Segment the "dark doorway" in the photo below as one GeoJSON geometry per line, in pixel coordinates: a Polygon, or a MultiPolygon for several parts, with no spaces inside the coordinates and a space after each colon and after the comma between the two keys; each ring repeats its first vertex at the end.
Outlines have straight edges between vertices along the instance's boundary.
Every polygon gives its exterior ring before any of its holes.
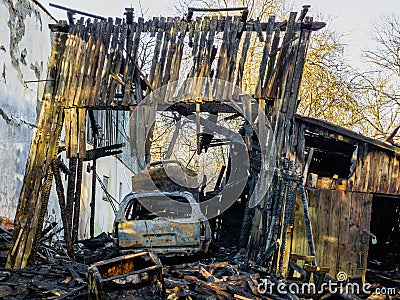
{"type": "Polygon", "coordinates": [[[374,268],[378,267],[384,269],[391,269],[398,264],[400,264],[400,197],[394,197],[378,195],[375,195],[373,199],[371,221],[370,228],[370,232],[376,236],[377,241],[374,245],[372,237],[370,244],[368,258],[369,263],[374,265],[374,268]]]}

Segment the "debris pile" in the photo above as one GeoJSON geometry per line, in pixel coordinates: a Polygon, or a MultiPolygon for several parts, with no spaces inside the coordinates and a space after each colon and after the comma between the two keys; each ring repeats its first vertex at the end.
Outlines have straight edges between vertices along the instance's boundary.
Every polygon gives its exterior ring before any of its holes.
{"type": "Polygon", "coordinates": [[[165,263],[164,272],[164,282],[166,290],[166,298],[170,300],[187,299],[200,299],[204,300],[223,299],[280,299],[277,295],[271,294],[267,291],[263,291],[262,283],[264,279],[269,279],[270,277],[257,272],[250,268],[246,261],[246,252],[243,250],[239,251],[234,247],[224,248],[212,243],[212,249],[206,257],[199,261],[191,262],[177,265],[165,263]]]}
{"type": "Polygon", "coordinates": [[[396,291],[392,297],[394,299],[400,299],[400,265],[395,265],[389,270],[383,270],[378,265],[376,269],[367,269],[366,277],[366,281],[372,285],[372,289],[378,289],[388,291],[389,288],[393,293],[394,289],[396,291]]]}
{"type": "MultiPolygon", "coordinates": [[[[111,237],[103,233],[95,238],[80,241],[74,245],[75,260],[69,257],[62,242],[55,238],[56,242],[42,242],[31,265],[26,268],[18,270],[0,268],[0,299],[87,299],[91,294],[96,296],[92,299],[104,299],[98,291],[106,290],[105,299],[158,299],[179,300],[255,299],[300,299],[314,297],[328,299],[375,299],[374,290],[381,287],[392,288],[400,295],[400,275],[398,267],[390,271],[368,269],[367,282],[371,283],[371,295],[349,294],[339,290],[334,294],[325,288],[323,292],[317,295],[292,294],[288,287],[295,282],[300,286],[308,284],[309,276],[296,277],[290,279],[278,279],[272,274],[268,274],[249,265],[246,259],[247,254],[244,250],[238,251],[236,247],[225,248],[212,243],[209,253],[204,257],[176,257],[163,259],[163,265],[152,253],[146,254],[149,258],[138,262],[136,257],[146,255],[143,253],[134,255],[118,256],[114,248],[111,237]],[[278,283],[287,293],[277,290],[278,283]],[[101,276],[100,280],[95,278],[96,270],[101,276]],[[119,285],[124,287],[120,290],[114,287],[119,285]],[[266,286],[274,282],[274,288],[266,286]],[[134,257],[136,261],[130,261],[134,257]]],[[[303,274],[309,269],[299,266],[296,270],[303,274]]],[[[318,280],[318,272],[311,271],[314,281],[318,280]]],[[[331,279],[327,274],[323,282],[331,279]]]]}
{"type": "Polygon", "coordinates": [[[88,265],[92,264],[101,260],[106,260],[112,258],[116,256],[116,250],[113,243],[113,239],[104,232],[99,235],[91,239],[82,240],[74,245],[74,249],[75,259],[79,262],[88,265]]]}
{"type": "Polygon", "coordinates": [[[7,254],[10,248],[10,244],[12,237],[12,232],[14,228],[14,223],[9,219],[5,217],[0,217],[0,264],[6,260],[7,254]]]}
{"type": "MultiPolygon", "coordinates": [[[[65,244],[61,241],[50,231],[46,233],[44,229],[45,234],[36,252],[29,267],[23,269],[17,270],[6,268],[0,268],[0,299],[87,299],[88,291],[88,266],[97,261],[115,256],[115,251],[110,237],[104,233],[92,239],[80,241],[74,245],[74,249],[75,259],[70,258],[67,253],[65,244]]],[[[7,252],[2,253],[3,258],[0,265],[4,266],[6,258],[7,252]]],[[[12,234],[10,231],[7,244],[8,250],[10,243],[12,234]]],[[[4,230],[2,225],[0,232],[4,230]]],[[[5,233],[0,233],[3,237],[5,233]]]]}
{"type": "Polygon", "coordinates": [[[0,299],[87,299],[87,266],[72,260],[65,257],[59,257],[46,262],[43,261],[29,267],[19,270],[0,268],[0,299]]]}
{"type": "Polygon", "coordinates": [[[166,288],[167,299],[175,300],[180,299],[250,299],[263,298],[267,299],[267,297],[260,294],[258,290],[260,275],[257,273],[250,273],[239,271],[237,265],[232,265],[225,261],[207,265],[200,262],[196,263],[173,266],[166,268],[164,281],[166,288]]]}

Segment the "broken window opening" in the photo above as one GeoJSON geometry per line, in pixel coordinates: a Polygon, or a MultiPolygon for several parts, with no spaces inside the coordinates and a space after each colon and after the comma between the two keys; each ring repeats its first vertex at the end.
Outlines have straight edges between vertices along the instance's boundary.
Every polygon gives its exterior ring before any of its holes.
{"type": "Polygon", "coordinates": [[[357,145],[341,141],[335,138],[328,137],[306,130],[305,135],[305,156],[307,156],[311,148],[314,148],[313,157],[309,169],[309,173],[318,174],[319,177],[326,177],[349,178],[354,170],[355,162],[354,154],[357,149],[357,145]]]}

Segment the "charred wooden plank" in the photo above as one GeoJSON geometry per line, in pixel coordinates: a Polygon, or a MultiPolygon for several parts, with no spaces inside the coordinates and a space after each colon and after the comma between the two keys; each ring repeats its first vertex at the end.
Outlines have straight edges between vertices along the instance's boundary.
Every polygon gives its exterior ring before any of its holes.
{"type": "Polygon", "coordinates": [[[42,208],[42,204],[46,202],[41,197],[42,179],[48,172],[52,158],[56,156],[58,152],[58,146],[62,125],[62,109],[56,107],[53,95],[56,84],[55,80],[59,70],[59,63],[65,50],[64,46],[67,38],[67,34],[57,33],[54,39],[54,46],[50,60],[48,71],[48,78],[53,79],[46,82],[42,103],[38,119],[36,124],[38,129],[34,134],[32,145],[28,159],[24,181],[21,192],[15,219],[16,225],[14,232],[12,249],[8,255],[7,260],[7,267],[20,268],[26,266],[31,255],[32,247],[36,243],[37,231],[42,229],[38,224],[42,208]],[[51,111],[50,117],[54,117],[51,122],[47,122],[49,115],[51,111]]]}
{"type": "Polygon", "coordinates": [[[268,60],[270,52],[272,35],[273,33],[273,26],[275,18],[273,16],[269,18],[268,24],[266,32],[266,38],[264,44],[263,52],[262,57],[260,64],[259,75],[255,92],[255,97],[259,99],[261,95],[262,88],[264,84],[264,79],[267,67],[268,60]]]}
{"type": "Polygon", "coordinates": [[[206,80],[205,81],[204,74],[205,70],[207,67],[206,54],[207,56],[207,36],[209,32],[210,26],[210,17],[204,17],[202,23],[200,39],[197,52],[196,57],[194,64],[193,75],[193,86],[191,90],[191,97],[198,98],[204,95],[203,93],[206,80]]]}
{"type": "Polygon", "coordinates": [[[93,92],[93,88],[95,83],[95,77],[97,69],[101,47],[101,35],[105,30],[106,26],[106,22],[97,23],[91,34],[93,35],[93,39],[92,44],[89,49],[90,49],[90,54],[88,58],[87,66],[87,70],[82,84],[83,88],[78,104],[80,106],[92,106],[91,99],[91,93],[93,92]]]}
{"type": "Polygon", "coordinates": [[[119,150],[125,145],[123,144],[113,144],[115,145],[111,145],[98,148],[89,150],[86,153],[86,155],[83,159],[84,161],[88,161],[99,158],[117,154],[122,153],[122,150],[119,150]]]}
{"type": "Polygon", "coordinates": [[[72,240],[74,243],[77,242],[78,238],[78,233],[80,222],[80,207],[82,187],[83,158],[78,158],[77,164],[76,179],[76,183],[74,199],[73,224],[72,222],[72,240]]]}
{"type": "Polygon", "coordinates": [[[119,32],[120,36],[119,37],[117,49],[115,49],[114,57],[113,61],[113,65],[110,70],[110,75],[114,80],[109,81],[109,87],[107,87],[107,106],[115,104],[115,96],[118,86],[117,82],[121,85],[121,89],[124,89],[125,83],[126,82],[115,80],[114,74],[118,78],[122,65],[125,61],[126,64],[126,59],[124,60],[123,51],[124,53],[124,43],[126,38],[127,30],[127,24],[122,24],[119,32]]]}
{"type": "MultiPolygon", "coordinates": [[[[174,60],[172,65],[171,76],[171,81],[174,82],[178,80],[179,79],[181,62],[182,62],[182,58],[184,46],[184,41],[186,33],[188,26],[187,22],[183,21],[181,21],[180,26],[180,32],[177,43],[176,50],[174,57],[174,60]]],[[[175,89],[171,91],[172,96],[173,95],[175,91],[175,89]]],[[[167,97],[168,100],[171,97],[167,97]]],[[[172,87],[175,88],[175,86],[172,87]]]]}
{"type": "MultiPolygon", "coordinates": [[[[101,93],[102,84],[106,75],[103,71],[107,66],[106,62],[105,64],[108,48],[110,42],[111,34],[115,35],[116,34],[113,30],[113,19],[109,18],[106,25],[104,32],[101,32],[101,40],[100,44],[98,64],[97,63],[96,71],[94,77],[94,84],[93,89],[90,96],[90,106],[95,106],[99,105],[101,93]]],[[[116,17],[116,23],[117,25],[120,19],[116,17]]]]}
{"type": "Polygon", "coordinates": [[[98,29],[98,23],[96,18],[92,25],[88,19],[87,22],[83,38],[84,38],[85,42],[82,59],[78,66],[79,70],[77,76],[77,81],[76,90],[73,101],[73,106],[79,106],[81,101],[81,95],[84,91],[85,85],[88,78],[88,70],[92,62],[93,53],[92,48],[95,38],[96,27],[98,29]]]}
{"type": "Polygon", "coordinates": [[[122,20],[120,18],[116,18],[114,25],[108,23],[108,31],[112,28],[112,32],[110,37],[106,36],[104,40],[104,46],[105,54],[101,76],[101,84],[96,96],[97,98],[98,105],[103,106],[107,104],[109,99],[108,100],[108,96],[109,86],[111,81],[110,76],[110,71],[112,63],[114,60],[115,53],[118,41],[118,37],[121,29],[121,24],[122,20]]]}
{"type": "Polygon", "coordinates": [[[155,89],[159,88],[162,84],[162,78],[164,71],[165,67],[165,63],[167,56],[168,47],[172,28],[172,24],[173,20],[172,18],[168,18],[165,26],[165,30],[161,49],[160,58],[160,59],[156,67],[156,70],[154,76],[153,84],[153,88],[155,89]]]}
{"type": "MultiPolygon", "coordinates": [[[[135,85],[136,99],[134,102],[131,96],[129,100],[129,105],[140,103],[143,97],[141,84],[140,75],[138,68],[137,61],[138,57],[137,52],[138,52],[141,34],[143,30],[143,18],[138,18],[138,24],[134,39],[134,41],[131,55],[131,59],[134,64],[135,67],[134,72],[134,77],[133,81],[135,85]]],[[[124,96],[125,101],[125,97],[126,93],[124,96]]]]}
{"type": "Polygon", "coordinates": [[[292,38],[292,35],[294,30],[296,17],[297,13],[291,12],[288,21],[287,29],[284,37],[282,41],[281,48],[279,52],[279,56],[274,74],[269,85],[268,89],[269,91],[267,95],[268,98],[280,97],[280,92],[279,88],[284,80],[284,76],[286,72],[286,65],[288,57],[287,56],[292,38]]]}
{"type": "Polygon", "coordinates": [[[242,83],[244,68],[250,43],[251,33],[251,32],[250,28],[253,27],[253,24],[248,22],[246,25],[246,29],[247,29],[241,53],[241,57],[239,62],[237,75],[236,84],[240,88],[242,88],[242,83]]]}
{"type": "Polygon", "coordinates": [[[157,34],[156,40],[153,57],[152,60],[151,67],[149,75],[149,80],[150,84],[154,86],[155,75],[156,73],[159,60],[160,51],[165,25],[165,18],[161,17],[159,21],[159,28],[157,34]]]}
{"type": "Polygon", "coordinates": [[[96,73],[96,69],[99,58],[99,54],[101,41],[101,37],[100,36],[105,29],[107,23],[101,22],[95,25],[91,34],[92,38],[92,43],[87,47],[90,52],[88,56],[86,70],[84,78],[82,82],[82,91],[79,99],[77,105],[80,106],[87,106],[91,105],[90,101],[91,99],[91,95],[93,88],[94,77],[96,73]]]}
{"type": "Polygon", "coordinates": [[[272,42],[271,49],[268,56],[268,64],[267,71],[263,86],[262,87],[262,98],[266,98],[268,94],[268,88],[270,87],[273,74],[274,74],[276,65],[276,60],[278,56],[279,52],[279,48],[280,38],[281,31],[279,27],[274,29],[274,37],[272,42]]]}
{"type": "Polygon", "coordinates": [[[210,24],[209,34],[208,35],[206,52],[203,73],[200,75],[203,77],[209,78],[206,83],[206,86],[205,95],[208,95],[207,99],[211,101],[213,99],[213,95],[211,78],[213,74],[212,73],[211,67],[216,55],[216,49],[214,46],[214,41],[218,22],[218,18],[216,17],[212,17],[210,24]]]}
{"type": "MultiPolygon", "coordinates": [[[[223,20],[225,21],[223,37],[222,43],[220,48],[220,52],[217,65],[217,69],[215,77],[217,79],[225,80],[226,79],[225,75],[228,61],[228,46],[227,44],[229,39],[231,23],[232,19],[231,17],[227,17],[223,20]]],[[[221,85],[217,83],[220,81],[216,80],[214,84],[215,96],[216,100],[222,99],[223,98],[221,85]]]]}
{"type": "MultiPolygon", "coordinates": [[[[241,37],[243,31],[242,30],[243,24],[240,20],[240,16],[234,16],[232,26],[229,39],[227,55],[228,60],[227,61],[226,68],[224,76],[225,80],[233,84],[237,60],[237,55],[241,37]]],[[[233,85],[229,83],[228,88],[224,88],[223,94],[223,98],[230,99],[232,96],[232,92],[233,85]]]]}
{"type": "Polygon", "coordinates": [[[64,238],[66,243],[66,247],[69,254],[72,255],[72,244],[70,230],[70,226],[68,220],[66,209],[66,204],[63,184],[62,182],[58,159],[53,160],[52,166],[54,175],[54,177],[56,186],[55,186],[58,198],[58,201],[60,209],[61,219],[63,223],[64,234],[64,238]]]}
{"type": "Polygon", "coordinates": [[[165,71],[163,75],[162,81],[162,85],[166,85],[169,81],[171,76],[171,69],[173,61],[173,58],[176,51],[177,46],[177,42],[176,40],[179,28],[180,23],[179,18],[175,18],[172,22],[171,27],[171,29],[169,33],[169,42],[168,53],[166,59],[165,71]]]}
{"type": "Polygon", "coordinates": [[[78,153],[79,142],[78,138],[79,134],[78,113],[77,114],[78,108],[74,107],[70,109],[70,142],[69,147],[67,144],[67,148],[68,146],[70,151],[69,154],[69,158],[76,158],[78,153]]]}
{"type": "MultiPolygon", "coordinates": [[[[298,103],[297,99],[304,66],[305,62],[306,52],[308,45],[310,35],[310,31],[306,29],[301,30],[298,25],[297,31],[294,37],[296,39],[293,43],[293,50],[296,55],[292,60],[291,67],[289,70],[291,76],[291,80],[287,83],[291,86],[287,88],[286,87],[285,96],[288,100],[286,106],[284,109],[287,113],[287,118],[291,119],[297,108],[298,103]]],[[[305,23],[308,24],[313,21],[308,17],[306,17],[305,23]]]]}
{"type": "Polygon", "coordinates": [[[76,120],[79,125],[79,128],[77,134],[77,138],[79,143],[78,150],[78,155],[80,158],[85,157],[86,149],[86,138],[87,134],[86,121],[86,108],[81,108],[76,111],[78,111],[78,115],[76,120]]]}
{"type": "Polygon", "coordinates": [[[82,38],[84,28],[83,23],[84,25],[84,20],[82,17],[77,23],[77,24],[70,28],[73,28],[69,35],[72,40],[71,48],[67,55],[64,59],[68,65],[68,77],[65,79],[64,86],[65,107],[71,107],[73,102],[73,96],[75,92],[73,89],[73,85],[75,82],[77,69],[77,65],[80,58],[81,52],[82,50],[82,46],[84,42],[82,38]]]}
{"type": "Polygon", "coordinates": [[[76,172],[76,168],[77,158],[72,157],[69,161],[69,169],[71,173],[71,174],[68,178],[67,186],[66,207],[66,214],[68,223],[68,227],[71,231],[72,225],[72,218],[74,201],[75,189],[76,172]]]}
{"type": "Polygon", "coordinates": [[[182,53],[183,47],[183,40],[186,33],[187,23],[178,19],[176,20],[177,24],[175,41],[173,53],[171,61],[170,72],[165,74],[168,78],[164,100],[167,103],[173,103],[173,96],[175,92],[177,84],[174,82],[178,79],[180,70],[180,66],[182,58],[183,52],[182,53]]]}
{"type": "MultiPolygon", "coordinates": [[[[112,40],[111,38],[109,53],[107,57],[106,66],[103,72],[104,75],[101,99],[101,105],[105,105],[110,106],[113,100],[114,90],[116,86],[115,82],[110,74],[114,73],[119,74],[120,70],[121,62],[122,57],[121,48],[123,49],[124,45],[126,39],[127,27],[124,22],[121,26],[122,19],[116,19],[113,31],[112,40]]],[[[128,46],[130,45],[129,39],[127,42],[128,46]]]]}

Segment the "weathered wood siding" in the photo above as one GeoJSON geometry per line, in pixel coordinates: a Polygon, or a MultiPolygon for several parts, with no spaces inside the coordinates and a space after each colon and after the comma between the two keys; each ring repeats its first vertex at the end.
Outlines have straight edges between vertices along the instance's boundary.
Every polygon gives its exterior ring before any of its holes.
{"type": "MultiPolygon", "coordinates": [[[[350,275],[358,274],[363,275],[366,268],[369,245],[369,237],[363,230],[369,231],[372,202],[372,194],[333,190],[324,190],[321,189],[308,192],[309,207],[315,243],[317,261],[319,266],[331,267],[330,275],[335,276],[339,271],[343,271],[350,275]]],[[[294,234],[292,253],[309,254],[308,245],[305,236],[305,228],[300,196],[298,196],[295,215],[294,234]]]]}
{"type": "Polygon", "coordinates": [[[380,149],[376,146],[361,142],[359,144],[357,164],[356,169],[348,181],[348,190],[351,191],[369,193],[376,193],[398,195],[400,194],[399,165],[399,154],[384,149],[380,149]]]}
{"type": "MultiPolygon", "coordinates": [[[[383,194],[400,195],[399,164],[399,154],[395,147],[376,144],[354,137],[354,133],[350,132],[347,136],[343,134],[344,128],[339,128],[341,132],[301,123],[296,125],[299,131],[296,152],[298,160],[304,165],[305,153],[304,131],[309,130],[325,136],[357,145],[357,157],[355,170],[346,181],[346,187],[339,190],[334,179],[328,188],[319,184],[315,187],[307,187],[310,214],[314,237],[318,265],[331,268],[330,275],[334,276],[340,271],[346,272],[349,276],[354,275],[365,275],[367,263],[370,237],[367,233],[370,229],[372,206],[372,201],[374,194],[383,194]]],[[[309,250],[305,234],[305,227],[300,195],[296,199],[295,220],[293,232],[292,253],[309,254],[309,250]]]]}

